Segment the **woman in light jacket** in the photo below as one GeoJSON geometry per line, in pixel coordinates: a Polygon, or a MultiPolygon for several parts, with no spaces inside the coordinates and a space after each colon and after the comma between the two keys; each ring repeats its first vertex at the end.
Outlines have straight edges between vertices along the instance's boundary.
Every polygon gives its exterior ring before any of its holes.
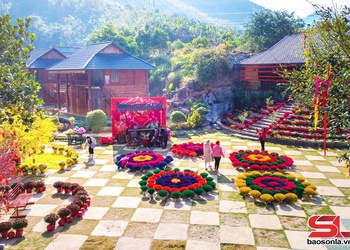
{"type": "Polygon", "coordinates": [[[212,155],[213,153],[210,142],[210,140],[208,140],[204,142],[203,147],[203,155],[205,166],[206,171],[209,168],[207,167],[211,168],[211,163],[213,155],[212,155]]]}
{"type": "Polygon", "coordinates": [[[96,145],[96,139],[90,136],[88,136],[87,135],[85,144],[84,146],[84,150],[88,145],[89,149],[88,147],[89,153],[89,158],[93,159],[94,152],[94,148],[96,145]]]}

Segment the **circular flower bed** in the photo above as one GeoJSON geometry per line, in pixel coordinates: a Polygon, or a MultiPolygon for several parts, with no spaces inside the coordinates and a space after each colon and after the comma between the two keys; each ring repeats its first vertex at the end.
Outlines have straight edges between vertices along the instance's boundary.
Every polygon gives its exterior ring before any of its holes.
{"type": "Polygon", "coordinates": [[[295,202],[300,199],[305,195],[309,196],[315,194],[316,187],[305,181],[304,177],[298,177],[298,178],[293,175],[289,174],[284,175],[279,172],[274,173],[266,172],[262,174],[258,171],[254,171],[250,173],[247,172],[238,176],[235,183],[239,190],[241,194],[245,195],[249,195],[255,199],[259,199],[265,203],[269,203],[273,201],[276,201],[280,203],[284,201],[287,202],[295,202]]]}
{"type": "Polygon", "coordinates": [[[157,154],[151,151],[150,152],[146,151],[144,151],[142,152],[129,153],[125,155],[121,155],[116,157],[116,162],[115,162],[118,166],[118,168],[128,168],[133,171],[140,170],[147,170],[153,168],[164,169],[164,167],[174,160],[171,156],[167,156],[164,158],[161,154],[157,154]]]}
{"type": "Polygon", "coordinates": [[[284,155],[280,155],[277,153],[269,153],[266,151],[253,150],[255,151],[247,150],[241,150],[237,152],[232,152],[229,157],[234,167],[253,170],[270,170],[268,171],[283,170],[292,167],[294,161],[289,157],[284,155]]]}
{"type": "Polygon", "coordinates": [[[178,144],[174,144],[171,148],[172,153],[180,155],[185,156],[195,157],[203,155],[203,143],[199,143],[187,142],[189,143],[178,144]]]}
{"type": "Polygon", "coordinates": [[[187,170],[181,171],[178,169],[170,170],[172,169],[160,170],[157,169],[152,172],[149,172],[140,178],[142,179],[139,183],[143,192],[147,192],[152,195],[155,192],[166,191],[166,195],[171,195],[177,193],[181,196],[190,198],[195,194],[199,195],[205,192],[210,192],[216,187],[216,183],[214,182],[212,177],[208,176],[208,173],[204,172],[200,174],[195,173],[191,170],[187,170]]]}

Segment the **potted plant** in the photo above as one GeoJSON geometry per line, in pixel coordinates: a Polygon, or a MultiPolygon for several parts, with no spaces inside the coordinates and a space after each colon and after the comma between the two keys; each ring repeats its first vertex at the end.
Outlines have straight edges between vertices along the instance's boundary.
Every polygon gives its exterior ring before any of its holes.
{"type": "Polygon", "coordinates": [[[32,164],[30,167],[30,170],[32,175],[36,175],[37,173],[38,168],[36,164],[32,164]]]}
{"type": "Polygon", "coordinates": [[[63,146],[59,146],[58,148],[59,154],[62,154],[63,156],[64,147],[63,146]]]}
{"type": "Polygon", "coordinates": [[[45,146],[44,145],[40,145],[39,149],[41,154],[43,154],[45,149],[45,146]]]}
{"type": "Polygon", "coordinates": [[[47,165],[43,163],[39,165],[38,168],[41,174],[44,174],[46,172],[47,166],[47,165]]]}
{"type": "Polygon", "coordinates": [[[58,215],[60,218],[59,223],[58,221],[59,225],[60,226],[64,226],[65,222],[66,222],[67,218],[70,214],[71,212],[69,208],[66,207],[64,208],[59,209],[58,214],[58,215]]]}
{"type": "Polygon", "coordinates": [[[44,221],[49,224],[47,227],[47,231],[51,231],[55,230],[56,222],[59,218],[58,214],[54,213],[51,213],[49,214],[44,217],[44,221]]]}
{"type": "Polygon", "coordinates": [[[22,164],[21,170],[22,168],[22,172],[24,176],[28,175],[29,169],[29,165],[24,164],[23,166],[22,164]]]}
{"type": "Polygon", "coordinates": [[[61,170],[64,170],[66,163],[63,161],[61,161],[57,164],[59,165],[61,170]]]}
{"type": "Polygon", "coordinates": [[[69,158],[66,160],[66,164],[68,168],[69,167],[73,165],[73,162],[71,158],[69,158]]]}
{"type": "Polygon", "coordinates": [[[27,193],[31,193],[33,188],[34,188],[35,184],[35,183],[31,181],[28,181],[24,183],[23,186],[27,193]]]}
{"type": "Polygon", "coordinates": [[[57,154],[58,147],[54,145],[53,147],[52,145],[53,153],[56,154],[57,154]]]}
{"type": "Polygon", "coordinates": [[[15,237],[18,238],[22,236],[23,235],[23,231],[25,227],[26,228],[28,224],[28,220],[24,218],[17,218],[12,221],[12,228],[16,230],[16,232],[15,237]]]}
{"type": "Polygon", "coordinates": [[[53,183],[53,186],[57,189],[57,193],[61,193],[63,190],[62,185],[63,187],[64,182],[60,181],[57,181],[53,183]]]}
{"type": "Polygon", "coordinates": [[[36,181],[35,183],[35,187],[37,192],[40,193],[44,191],[45,184],[44,181],[38,180],[40,181],[36,181]]]}
{"type": "Polygon", "coordinates": [[[67,195],[69,193],[71,192],[72,184],[69,182],[64,182],[62,186],[62,187],[67,195]]]}
{"type": "Polygon", "coordinates": [[[12,227],[12,223],[9,221],[5,221],[7,222],[0,222],[0,232],[2,236],[3,237],[7,237],[8,230],[9,231],[12,227]]]}
{"type": "Polygon", "coordinates": [[[80,209],[80,208],[77,204],[73,203],[72,203],[66,207],[71,211],[71,215],[72,217],[76,216],[78,212],[80,209]]]}

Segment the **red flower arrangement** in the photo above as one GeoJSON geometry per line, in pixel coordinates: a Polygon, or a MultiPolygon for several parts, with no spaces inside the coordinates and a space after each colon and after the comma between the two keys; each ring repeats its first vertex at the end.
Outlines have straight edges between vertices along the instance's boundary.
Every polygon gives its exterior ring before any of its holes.
{"type": "Polygon", "coordinates": [[[278,169],[281,170],[292,167],[294,161],[289,157],[284,155],[280,155],[277,153],[269,153],[266,151],[253,150],[255,151],[247,150],[240,150],[237,152],[232,152],[229,157],[234,167],[253,170],[270,170],[274,171],[278,169]]]}
{"type": "Polygon", "coordinates": [[[118,166],[118,168],[128,168],[131,170],[142,170],[140,169],[146,170],[152,168],[157,168],[162,169],[169,163],[174,160],[173,159],[170,155],[164,158],[161,154],[157,154],[151,151],[150,152],[144,151],[143,152],[139,152],[131,153],[125,155],[121,155],[116,158],[116,163],[118,166]]]}
{"type": "Polygon", "coordinates": [[[186,156],[195,157],[203,155],[203,143],[199,143],[189,142],[188,143],[178,144],[174,144],[171,148],[172,153],[179,155],[186,156]]]}
{"type": "Polygon", "coordinates": [[[203,173],[199,174],[195,173],[190,170],[181,171],[178,169],[173,170],[169,169],[167,170],[161,170],[163,171],[156,170],[147,173],[141,177],[142,181],[139,183],[141,187],[144,186],[155,189],[155,191],[166,190],[170,194],[174,192],[179,192],[181,193],[187,190],[194,190],[202,187],[205,191],[215,189],[216,184],[213,180],[213,178],[208,176],[208,173],[203,173]],[[208,190],[208,186],[210,186],[208,190]]]}

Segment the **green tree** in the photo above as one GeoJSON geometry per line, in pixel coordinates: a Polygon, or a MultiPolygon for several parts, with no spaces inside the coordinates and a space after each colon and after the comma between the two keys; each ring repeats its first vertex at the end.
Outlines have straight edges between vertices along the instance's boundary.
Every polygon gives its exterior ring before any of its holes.
{"type": "Polygon", "coordinates": [[[139,53],[138,48],[138,46],[135,40],[135,34],[132,30],[128,29],[117,29],[113,23],[112,22],[108,22],[107,24],[100,29],[96,30],[90,35],[89,42],[95,43],[111,41],[115,42],[116,44],[120,46],[128,52],[133,55],[137,55],[139,53]]]}
{"type": "Polygon", "coordinates": [[[30,25],[30,18],[22,19],[17,19],[17,25],[11,25],[11,17],[7,14],[0,16],[0,35],[1,39],[0,52],[0,122],[9,121],[11,125],[14,115],[19,115],[24,124],[29,125],[34,122],[33,114],[40,114],[39,106],[43,101],[36,95],[40,88],[39,83],[35,81],[34,76],[31,76],[29,72],[23,69],[26,65],[26,61],[29,57],[29,53],[33,50],[33,43],[35,39],[35,34],[28,33],[28,29],[30,25]]]}
{"type": "Polygon", "coordinates": [[[260,52],[268,49],[275,44],[284,37],[289,34],[300,33],[303,29],[305,25],[302,19],[295,18],[293,13],[289,13],[285,11],[278,11],[263,10],[253,13],[251,20],[247,23],[246,28],[244,35],[246,40],[246,44],[249,49],[254,52],[260,52]]]}
{"type": "Polygon", "coordinates": [[[327,7],[321,7],[314,5],[317,14],[320,17],[321,21],[315,24],[307,30],[305,40],[305,47],[307,62],[301,69],[285,75],[289,80],[289,86],[288,91],[291,98],[298,101],[312,105],[316,100],[315,96],[316,80],[318,78],[323,81],[318,91],[319,113],[321,119],[326,111],[328,123],[331,125],[331,132],[335,131],[337,127],[344,129],[350,127],[349,113],[350,103],[349,105],[350,89],[348,85],[350,81],[350,27],[348,22],[348,18],[350,14],[350,8],[344,7],[338,9],[327,7]],[[327,81],[328,77],[330,81],[327,102],[323,94],[327,87],[327,81]]]}

